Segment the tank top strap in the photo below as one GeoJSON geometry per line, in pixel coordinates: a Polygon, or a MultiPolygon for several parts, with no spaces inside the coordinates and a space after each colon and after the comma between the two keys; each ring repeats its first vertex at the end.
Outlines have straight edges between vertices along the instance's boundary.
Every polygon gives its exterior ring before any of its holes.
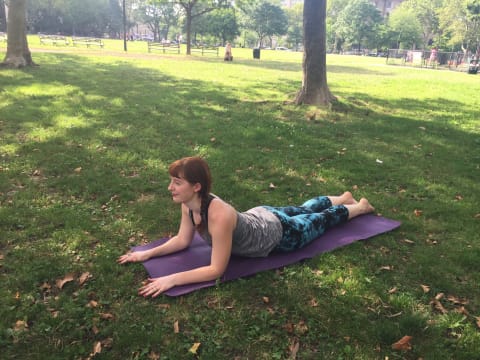
{"type": "MultiPolygon", "coordinates": [[[[208,209],[212,200],[217,197],[212,194],[208,194],[207,200],[205,204],[202,203],[202,207],[200,215],[201,215],[201,221],[205,224],[205,228],[208,228],[208,209]]],[[[192,210],[189,210],[189,216],[191,220],[193,225],[196,226],[197,224],[195,223],[192,210]]]]}

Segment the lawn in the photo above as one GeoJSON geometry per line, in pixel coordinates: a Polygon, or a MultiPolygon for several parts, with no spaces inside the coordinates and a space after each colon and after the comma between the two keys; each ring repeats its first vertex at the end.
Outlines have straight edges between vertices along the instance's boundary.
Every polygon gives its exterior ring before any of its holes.
{"type": "MultiPolygon", "coordinates": [[[[261,60],[253,60],[251,49],[233,49],[234,62],[224,63],[221,56],[147,54],[146,43],[130,43],[126,55],[121,41],[108,40],[104,49],[43,46],[30,39],[34,60],[41,66],[20,70],[0,69],[0,338],[1,358],[36,359],[266,359],[479,359],[480,350],[480,245],[478,232],[480,221],[480,77],[459,72],[387,66],[382,58],[328,55],[328,85],[339,100],[327,109],[294,105],[290,102],[301,83],[301,53],[262,50],[261,60]],[[397,230],[276,271],[269,271],[176,298],[143,299],[136,292],[147,275],[141,264],[118,266],[115,259],[129,248],[176,232],[179,214],[168,193],[167,165],[178,157],[200,154],[209,160],[214,178],[214,192],[242,211],[259,204],[297,204],[317,194],[336,194],[350,189],[357,198],[367,196],[379,214],[403,222],[397,230]],[[402,351],[391,346],[405,336],[413,337],[402,351]]],[[[0,57],[4,57],[5,45],[0,45],[0,57]]]]}

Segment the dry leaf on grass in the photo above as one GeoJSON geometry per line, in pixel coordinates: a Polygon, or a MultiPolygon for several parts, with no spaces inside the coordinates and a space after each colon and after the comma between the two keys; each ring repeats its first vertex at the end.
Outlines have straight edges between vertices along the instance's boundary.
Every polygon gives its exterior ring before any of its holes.
{"type": "Polygon", "coordinates": [[[299,341],[293,339],[289,346],[290,354],[289,359],[296,359],[297,354],[299,349],[299,341]]]}
{"type": "Polygon", "coordinates": [[[196,355],[199,348],[201,344],[202,343],[194,343],[190,349],[189,348],[189,352],[195,355],[196,355]]]}
{"type": "Polygon", "coordinates": [[[405,336],[400,339],[400,340],[393,344],[392,343],[392,348],[393,350],[397,350],[404,351],[411,350],[411,345],[410,341],[412,340],[412,336],[405,336]]]}
{"type": "Polygon", "coordinates": [[[28,326],[27,322],[26,322],[22,320],[17,320],[14,327],[14,331],[20,332],[22,331],[26,331],[28,330],[28,326]]]}
{"type": "Polygon", "coordinates": [[[180,331],[179,328],[179,324],[178,320],[176,320],[173,325],[175,335],[176,333],[177,335],[180,331]]]}
{"type": "Polygon", "coordinates": [[[426,285],[422,285],[424,284],[420,285],[422,288],[424,293],[428,293],[430,291],[430,287],[426,285]]]}
{"type": "Polygon", "coordinates": [[[100,341],[98,341],[94,343],[93,349],[92,356],[96,356],[94,355],[101,353],[102,349],[102,345],[100,341]]]}
{"type": "Polygon", "coordinates": [[[56,286],[60,289],[62,289],[65,284],[74,280],[74,275],[73,273],[69,273],[65,275],[63,279],[57,279],[56,282],[56,286]]]}
{"type": "Polygon", "coordinates": [[[93,276],[88,272],[83,272],[85,273],[82,273],[78,280],[79,284],[82,285],[89,279],[93,276]]]}

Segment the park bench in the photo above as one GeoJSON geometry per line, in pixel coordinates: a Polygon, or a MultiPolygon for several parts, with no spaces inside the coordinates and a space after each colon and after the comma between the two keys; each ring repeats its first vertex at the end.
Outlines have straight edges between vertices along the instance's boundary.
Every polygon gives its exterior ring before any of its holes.
{"type": "Polygon", "coordinates": [[[192,51],[190,52],[199,52],[203,55],[206,53],[215,53],[218,57],[219,53],[219,47],[213,46],[200,46],[194,47],[192,46],[190,50],[192,51]]]}
{"type": "Polygon", "coordinates": [[[79,45],[85,45],[88,47],[87,48],[91,46],[98,46],[102,48],[104,47],[104,45],[103,40],[99,38],[79,37],[72,37],[72,43],[74,46],[79,45]]]}
{"type": "Polygon", "coordinates": [[[161,43],[155,42],[147,42],[148,46],[148,52],[152,52],[152,50],[158,50],[163,51],[163,53],[167,52],[168,51],[172,51],[176,52],[180,55],[180,45],[178,44],[161,43]]]}
{"type": "Polygon", "coordinates": [[[7,42],[7,34],[3,32],[0,32],[0,42],[7,42]]]}
{"type": "Polygon", "coordinates": [[[41,45],[42,44],[46,44],[61,45],[69,45],[69,41],[68,41],[67,37],[59,35],[46,35],[40,34],[39,36],[41,45]]]}

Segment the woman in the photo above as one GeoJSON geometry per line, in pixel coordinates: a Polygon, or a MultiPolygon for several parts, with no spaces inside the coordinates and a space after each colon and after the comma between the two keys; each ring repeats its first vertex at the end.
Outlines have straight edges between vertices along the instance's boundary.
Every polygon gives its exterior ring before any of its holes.
{"type": "Polygon", "coordinates": [[[225,61],[233,61],[232,50],[231,44],[228,42],[227,41],[225,48],[224,62],[225,61]]]}
{"type": "Polygon", "coordinates": [[[231,254],[254,257],[266,256],[273,251],[291,251],[302,247],[320,236],[327,229],[360,215],[372,212],[374,209],[364,197],[358,203],[348,191],[339,196],[322,196],[307,201],[301,206],[276,207],[266,206],[259,206],[242,213],[237,212],[233,207],[211,193],[211,175],[207,162],[199,157],[186,157],[173,162],[169,167],[170,181],[168,188],[175,203],[181,204],[181,220],[178,234],[163,244],[149,250],[128,253],[118,258],[118,263],[123,264],[130,262],[142,262],[150,258],[169,254],[188,248],[196,230],[212,247],[211,260],[210,265],[149,280],[147,284],[139,289],[139,295],[156,297],[161,293],[175,286],[212,280],[220,277],[226,270],[231,254]]]}

